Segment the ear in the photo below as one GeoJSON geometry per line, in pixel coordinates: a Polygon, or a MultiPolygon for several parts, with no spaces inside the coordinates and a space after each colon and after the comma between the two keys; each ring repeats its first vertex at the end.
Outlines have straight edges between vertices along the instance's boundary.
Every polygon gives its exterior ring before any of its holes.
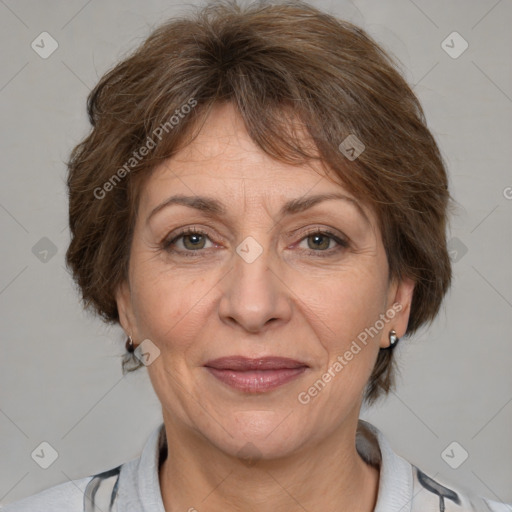
{"type": "Polygon", "coordinates": [[[135,330],[135,317],[134,317],[131,299],[131,293],[129,284],[125,279],[118,287],[115,294],[119,316],[120,324],[127,335],[136,335],[135,330]]]}
{"type": "Polygon", "coordinates": [[[411,279],[406,277],[399,281],[393,280],[389,288],[388,300],[386,312],[390,311],[395,313],[391,319],[391,314],[385,313],[390,319],[386,329],[383,333],[380,342],[380,347],[385,348],[389,346],[389,332],[394,329],[398,338],[404,337],[407,330],[414,290],[415,282],[411,279]]]}

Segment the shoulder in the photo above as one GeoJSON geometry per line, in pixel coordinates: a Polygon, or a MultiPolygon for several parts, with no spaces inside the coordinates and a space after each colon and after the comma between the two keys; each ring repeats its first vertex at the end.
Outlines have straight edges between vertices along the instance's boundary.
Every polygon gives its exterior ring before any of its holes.
{"type": "Polygon", "coordinates": [[[369,422],[360,419],[358,425],[356,444],[359,453],[368,464],[380,466],[380,476],[378,496],[375,512],[494,512],[512,512],[512,504],[493,500],[477,495],[463,486],[454,484],[437,473],[433,475],[428,474],[394,451],[383,432],[369,422]]]}
{"type": "Polygon", "coordinates": [[[438,510],[448,512],[512,512],[512,504],[508,504],[492,500],[475,494],[469,490],[454,484],[440,477],[432,477],[428,475],[416,466],[411,465],[413,473],[413,497],[412,501],[411,512],[418,512],[426,510],[438,510]]]}
{"type": "Polygon", "coordinates": [[[32,512],[36,511],[41,512],[82,512],[84,509],[84,496],[85,490],[92,477],[90,476],[84,478],[63,483],[46,489],[38,493],[2,507],[0,509],[1,512],[32,512]]]}
{"type": "Polygon", "coordinates": [[[118,482],[121,466],[114,468],[98,474],[67,482],[48,488],[38,493],[0,508],[0,512],[86,512],[96,510],[111,510],[117,496],[118,482]]]}

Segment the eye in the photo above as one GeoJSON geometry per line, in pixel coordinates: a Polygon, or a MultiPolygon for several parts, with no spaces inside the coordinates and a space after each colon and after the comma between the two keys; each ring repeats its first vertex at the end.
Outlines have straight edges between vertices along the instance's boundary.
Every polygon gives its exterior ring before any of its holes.
{"type": "Polygon", "coordinates": [[[162,243],[162,248],[169,252],[192,252],[207,248],[205,245],[208,239],[212,243],[207,234],[203,231],[192,228],[188,228],[162,243]]]}
{"type": "MultiPolygon", "coordinates": [[[[200,256],[203,249],[207,249],[215,246],[206,232],[196,228],[187,228],[179,232],[174,234],[168,239],[163,241],[161,245],[162,249],[171,253],[176,253],[191,257],[200,256]],[[212,245],[207,246],[208,242],[212,245]]],[[[341,237],[329,231],[316,228],[306,233],[296,246],[306,243],[307,247],[301,247],[308,253],[314,256],[324,257],[332,255],[348,247],[349,243],[341,237]]]]}
{"type": "MultiPolygon", "coordinates": [[[[306,250],[311,253],[326,253],[330,254],[348,247],[349,245],[347,241],[336,235],[328,231],[316,229],[307,233],[305,237],[303,237],[299,243],[299,245],[305,242],[307,246],[306,250]]],[[[324,256],[324,254],[315,254],[318,256],[324,256]]]]}

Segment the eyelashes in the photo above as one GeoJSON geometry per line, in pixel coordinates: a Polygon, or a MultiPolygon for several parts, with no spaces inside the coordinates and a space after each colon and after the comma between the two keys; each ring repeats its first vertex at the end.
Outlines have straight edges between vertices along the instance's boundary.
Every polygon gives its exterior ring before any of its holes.
{"type": "MultiPolygon", "coordinates": [[[[183,252],[184,249],[176,250],[176,242],[181,239],[189,237],[199,238],[201,237],[210,239],[207,233],[203,231],[193,228],[189,228],[182,231],[175,235],[174,238],[169,239],[163,242],[162,247],[165,250],[169,252],[183,252]]],[[[200,247],[199,248],[195,248],[190,251],[184,251],[187,252],[197,252],[204,248],[200,247]]]]}
{"type": "MultiPolygon", "coordinates": [[[[180,256],[196,258],[200,257],[204,257],[209,248],[220,247],[212,241],[210,236],[206,231],[192,227],[184,229],[164,240],[161,244],[161,249],[169,253],[180,256]],[[204,247],[208,240],[212,245],[209,247],[204,247]]],[[[303,233],[301,239],[297,242],[293,244],[294,248],[304,242],[308,243],[309,239],[313,239],[312,248],[308,245],[308,249],[296,249],[314,257],[328,257],[336,255],[350,246],[349,242],[343,238],[328,230],[316,228],[303,233]],[[327,241],[327,248],[324,247],[327,241]]]]}

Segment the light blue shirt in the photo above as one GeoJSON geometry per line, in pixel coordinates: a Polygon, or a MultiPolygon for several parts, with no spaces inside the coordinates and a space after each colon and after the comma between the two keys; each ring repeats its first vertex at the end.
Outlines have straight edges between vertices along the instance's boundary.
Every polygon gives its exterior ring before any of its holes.
{"type": "MultiPolygon", "coordinates": [[[[163,422],[152,433],[144,447],[141,456],[105,472],[54,486],[34,495],[1,508],[3,512],[165,512],[159,485],[159,461],[167,452],[166,434],[163,422]]],[[[356,444],[358,452],[367,463],[380,466],[380,474],[377,503],[373,512],[512,512],[512,505],[485,499],[437,478],[433,479],[394,452],[381,431],[371,424],[360,419],[358,425],[356,444]]],[[[202,510],[198,502],[196,510],[202,510]]]]}

